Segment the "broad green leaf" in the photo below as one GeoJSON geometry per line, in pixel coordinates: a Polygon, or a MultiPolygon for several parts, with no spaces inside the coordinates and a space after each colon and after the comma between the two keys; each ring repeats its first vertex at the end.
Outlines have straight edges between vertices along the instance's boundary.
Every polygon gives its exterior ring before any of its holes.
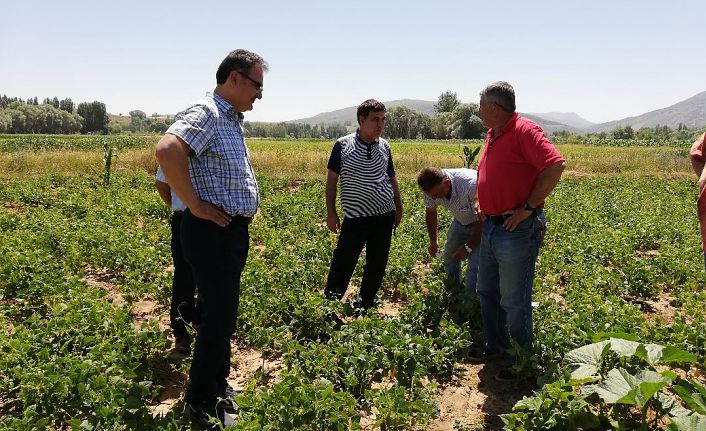
{"type": "Polygon", "coordinates": [[[701,394],[697,392],[695,393],[691,390],[685,386],[678,384],[679,385],[674,385],[672,389],[677,393],[688,406],[690,408],[696,412],[702,414],[706,414],[706,403],[704,399],[701,394]]]}
{"type": "Polygon", "coordinates": [[[668,413],[671,416],[684,416],[688,415],[692,413],[692,411],[687,409],[682,406],[682,404],[673,398],[661,392],[656,394],[656,398],[660,403],[664,411],[668,413]]]}
{"type": "Polygon", "coordinates": [[[610,338],[610,347],[612,351],[623,357],[629,356],[633,356],[638,348],[641,344],[640,343],[619,338],[610,338]]]}
{"type": "Polygon", "coordinates": [[[636,351],[634,355],[653,365],[668,363],[693,363],[696,361],[696,357],[692,354],[680,349],[670,346],[665,346],[650,343],[650,344],[641,345],[636,351]]]}
{"type": "Polygon", "coordinates": [[[658,373],[651,371],[647,371],[644,373],[651,373],[649,377],[652,378],[664,378],[664,380],[658,381],[651,381],[643,382],[639,384],[638,389],[636,393],[636,399],[640,407],[644,407],[651,398],[663,388],[669,384],[672,381],[666,378],[665,378],[658,373]]]}
{"type": "Polygon", "coordinates": [[[599,384],[586,386],[584,392],[587,396],[593,393],[595,393],[608,404],[626,404],[644,406],[658,391],[671,382],[671,380],[654,371],[648,370],[641,370],[638,374],[634,376],[624,369],[612,369],[605,380],[599,384]]]}
{"type": "Polygon", "coordinates": [[[671,422],[668,429],[675,431],[701,431],[706,430],[706,416],[695,413],[689,416],[684,416],[670,417],[671,422]]]}
{"type": "Polygon", "coordinates": [[[690,353],[672,346],[666,346],[662,351],[659,359],[659,363],[696,363],[696,356],[690,353]]]}
{"type": "MultiPolygon", "coordinates": [[[[627,403],[630,392],[637,386],[629,380],[634,380],[625,369],[611,369],[608,373],[607,378],[601,383],[593,385],[589,385],[584,388],[584,394],[588,396],[594,393],[596,394],[607,403],[614,404],[619,402],[623,403],[627,403]]],[[[634,399],[634,395],[631,397],[634,399]]]]}
{"type": "Polygon", "coordinates": [[[564,360],[567,365],[573,369],[571,375],[572,379],[581,380],[597,375],[599,365],[605,349],[609,344],[609,341],[602,341],[600,342],[591,344],[577,348],[567,353],[564,360]]]}
{"type": "Polygon", "coordinates": [[[660,374],[667,378],[668,378],[673,381],[674,381],[678,379],[678,376],[674,371],[670,370],[664,370],[666,371],[661,371],[660,374]]]}
{"type": "Polygon", "coordinates": [[[538,411],[542,404],[542,400],[539,396],[535,396],[531,397],[524,396],[521,400],[517,401],[513,409],[526,409],[530,411],[538,411]]]}

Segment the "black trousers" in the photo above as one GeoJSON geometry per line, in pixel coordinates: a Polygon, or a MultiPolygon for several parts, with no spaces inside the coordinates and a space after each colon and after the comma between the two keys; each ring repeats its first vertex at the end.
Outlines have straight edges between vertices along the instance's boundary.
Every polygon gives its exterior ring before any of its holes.
{"type": "Polygon", "coordinates": [[[364,245],[366,249],[366,260],[360,289],[361,301],[360,305],[364,308],[371,308],[374,303],[375,296],[381,285],[388,260],[395,214],[394,210],[393,212],[367,217],[345,218],[341,226],[340,233],[329,271],[325,292],[327,296],[341,299],[347,288],[364,245]]]}
{"type": "Polygon", "coordinates": [[[172,287],[170,314],[171,327],[175,336],[183,336],[187,335],[185,323],[198,323],[197,306],[195,301],[196,287],[191,268],[184,258],[182,250],[181,239],[181,226],[183,215],[182,211],[175,211],[172,216],[170,221],[171,229],[171,250],[174,268],[172,287]]]}
{"type": "Polygon", "coordinates": [[[181,235],[184,256],[191,267],[199,290],[199,306],[200,320],[185,398],[188,403],[213,402],[219,397],[224,397],[230,366],[231,347],[230,340],[235,331],[239,299],[240,277],[246,262],[249,246],[248,225],[235,220],[225,227],[221,227],[210,221],[198,218],[186,210],[183,217],[181,235]]]}

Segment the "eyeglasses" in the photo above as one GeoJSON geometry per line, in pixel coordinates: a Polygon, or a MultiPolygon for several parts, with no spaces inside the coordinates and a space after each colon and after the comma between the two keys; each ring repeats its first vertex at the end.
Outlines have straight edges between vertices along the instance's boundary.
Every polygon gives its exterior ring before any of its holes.
{"type": "Polygon", "coordinates": [[[263,83],[259,82],[256,80],[252,78],[247,74],[241,71],[237,71],[240,75],[246,78],[254,84],[256,89],[259,93],[263,91],[263,83]]]}

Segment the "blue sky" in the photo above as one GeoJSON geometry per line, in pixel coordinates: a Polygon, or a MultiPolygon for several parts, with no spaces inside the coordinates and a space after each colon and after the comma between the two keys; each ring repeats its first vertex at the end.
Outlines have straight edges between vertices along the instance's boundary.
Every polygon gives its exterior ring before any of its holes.
{"type": "Polygon", "coordinates": [[[239,47],[260,53],[270,64],[263,97],[245,117],[250,120],[277,121],[299,118],[360,103],[364,99],[392,100],[406,98],[433,100],[449,88],[465,102],[477,101],[479,91],[491,81],[506,80],[516,88],[518,110],[525,112],[573,111],[594,122],[608,121],[668,106],[706,89],[706,2],[696,1],[521,1],[476,2],[472,1],[265,1],[70,1],[0,0],[0,94],[22,97],[70,97],[77,102],[99,100],[105,102],[109,112],[118,114],[139,108],[147,113],[175,113],[215,87],[215,70],[226,53],[239,47]]]}

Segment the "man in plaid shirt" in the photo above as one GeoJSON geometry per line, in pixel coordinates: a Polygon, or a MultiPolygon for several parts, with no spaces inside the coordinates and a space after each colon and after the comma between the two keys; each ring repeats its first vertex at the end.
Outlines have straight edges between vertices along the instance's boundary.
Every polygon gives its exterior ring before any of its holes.
{"type": "Polygon", "coordinates": [[[181,227],[181,241],[185,259],[191,267],[199,290],[200,320],[185,398],[190,415],[205,428],[211,429],[210,418],[215,417],[222,425],[228,425],[230,417],[225,412],[232,409],[232,391],[226,380],[230,370],[230,339],[235,330],[239,298],[240,277],[246,261],[249,247],[248,226],[260,203],[259,190],[244,137],[243,112],[252,109],[254,102],[262,97],[263,75],[268,69],[267,63],[257,54],[241,49],[230,52],[219,66],[216,75],[217,85],[214,91],[180,113],[156,147],[156,156],[169,184],[186,206],[181,227]]]}

